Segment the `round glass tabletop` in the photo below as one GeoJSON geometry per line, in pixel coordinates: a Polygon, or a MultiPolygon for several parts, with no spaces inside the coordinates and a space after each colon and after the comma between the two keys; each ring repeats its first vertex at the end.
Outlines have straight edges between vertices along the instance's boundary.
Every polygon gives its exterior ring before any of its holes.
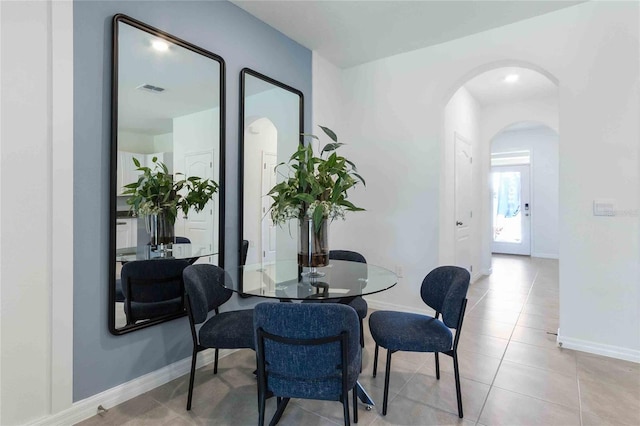
{"type": "Polygon", "coordinates": [[[239,269],[239,283],[228,283],[226,287],[233,291],[245,295],[286,300],[321,299],[338,299],[371,294],[386,290],[394,286],[397,282],[397,275],[390,270],[374,265],[349,261],[331,260],[327,267],[317,268],[315,274],[308,270],[299,267],[296,260],[288,260],[267,264],[261,264],[247,265],[239,269]]]}
{"type": "Polygon", "coordinates": [[[200,246],[196,244],[188,243],[174,243],[163,247],[154,247],[150,245],[146,245],[124,248],[116,250],[116,262],[126,262],[138,260],[161,259],[190,259],[216,255],[210,250],[208,245],[204,246],[200,246]]]}

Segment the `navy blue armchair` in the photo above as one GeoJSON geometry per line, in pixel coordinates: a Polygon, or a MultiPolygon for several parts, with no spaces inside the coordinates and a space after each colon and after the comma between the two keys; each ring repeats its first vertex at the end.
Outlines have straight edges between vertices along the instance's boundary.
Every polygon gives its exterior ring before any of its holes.
{"type": "Polygon", "coordinates": [[[254,317],[258,372],[259,426],[264,426],[266,398],[270,396],[276,396],[278,400],[278,407],[270,424],[277,424],[291,398],[330,400],[340,401],[343,405],[345,425],[350,425],[348,391],[353,390],[354,422],[357,422],[357,392],[355,388],[360,370],[361,362],[361,349],[359,343],[359,330],[358,317],[354,309],[346,305],[332,303],[310,304],[276,303],[262,303],[255,307],[254,317]]]}
{"type": "Polygon", "coordinates": [[[383,405],[383,415],[387,414],[387,406],[392,353],[399,351],[424,352],[435,352],[436,378],[440,379],[438,354],[442,353],[453,357],[459,418],[463,418],[463,413],[457,353],[457,348],[467,302],[466,295],[470,281],[470,276],[467,270],[456,266],[442,266],[433,270],[424,278],[421,288],[421,296],[423,301],[436,312],[434,317],[418,314],[389,311],[376,311],[369,316],[369,323],[372,336],[376,344],[374,353],[373,376],[376,376],[379,346],[387,349],[387,353],[383,405]],[[451,330],[456,328],[455,339],[451,330]]]}
{"type": "Polygon", "coordinates": [[[207,264],[197,264],[188,266],[183,273],[186,296],[186,303],[193,343],[192,357],[187,406],[187,410],[191,409],[195,370],[198,352],[208,348],[215,348],[214,369],[214,374],[217,374],[219,349],[229,349],[254,348],[253,309],[223,312],[219,313],[219,307],[229,300],[232,295],[232,291],[223,287],[223,283],[228,282],[231,278],[223,269],[215,265],[207,264]],[[197,333],[196,328],[197,324],[202,324],[197,333]],[[210,312],[215,313],[209,317],[210,312]]]}

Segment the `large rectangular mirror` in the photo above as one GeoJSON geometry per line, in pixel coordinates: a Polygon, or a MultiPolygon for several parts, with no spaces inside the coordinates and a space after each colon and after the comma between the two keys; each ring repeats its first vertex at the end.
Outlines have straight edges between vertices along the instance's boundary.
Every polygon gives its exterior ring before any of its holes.
{"type": "Polygon", "coordinates": [[[115,15],[113,21],[111,191],[110,273],[109,284],[109,330],[114,334],[121,334],[180,317],[185,315],[184,292],[181,276],[182,269],[192,263],[203,262],[221,265],[223,257],[224,202],[224,62],[221,57],[125,15],[115,15]]]}
{"type": "Polygon", "coordinates": [[[239,202],[241,262],[249,265],[274,263],[278,259],[297,259],[297,226],[293,226],[289,229],[274,226],[268,213],[272,199],[266,196],[270,189],[284,177],[274,169],[277,164],[288,161],[291,155],[296,151],[298,144],[303,143],[302,134],[304,130],[303,93],[298,90],[250,69],[246,68],[241,71],[240,157],[240,197],[239,202]]]}

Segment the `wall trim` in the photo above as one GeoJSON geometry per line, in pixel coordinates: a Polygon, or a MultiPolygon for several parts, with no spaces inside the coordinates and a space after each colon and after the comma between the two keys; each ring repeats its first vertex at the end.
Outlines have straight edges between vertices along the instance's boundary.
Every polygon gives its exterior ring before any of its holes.
{"type": "MultiPolygon", "coordinates": [[[[31,426],[71,425],[87,419],[97,414],[97,407],[101,404],[104,408],[109,409],[115,406],[169,382],[190,372],[191,356],[154,371],[85,399],[73,403],[71,407],[58,413],[46,416],[27,424],[31,426]]],[[[198,355],[197,369],[214,362],[214,350],[208,349],[198,355]]],[[[219,353],[220,359],[237,351],[229,349],[221,349],[219,353]]]]}
{"type": "Polygon", "coordinates": [[[564,348],[585,352],[638,363],[640,363],[640,350],[636,350],[622,347],[609,345],[595,342],[563,336],[561,334],[560,329],[558,329],[558,333],[557,340],[558,344],[564,348]]]}

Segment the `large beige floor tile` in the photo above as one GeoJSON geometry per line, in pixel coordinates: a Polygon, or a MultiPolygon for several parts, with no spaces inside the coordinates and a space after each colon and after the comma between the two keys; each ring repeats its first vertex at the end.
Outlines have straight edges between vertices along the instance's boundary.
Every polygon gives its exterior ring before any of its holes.
{"type": "Polygon", "coordinates": [[[511,339],[511,341],[519,342],[552,349],[558,347],[557,339],[557,335],[540,329],[520,326],[515,326],[511,339]]]}
{"type": "Polygon", "coordinates": [[[574,351],[566,349],[556,348],[545,348],[518,342],[511,341],[504,355],[504,360],[552,371],[572,378],[576,378],[576,356],[574,351]]]}
{"type": "Polygon", "coordinates": [[[174,418],[180,417],[179,413],[158,402],[146,394],[144,394],[123,403],[115,407],[109,408],[107,412],[100,415],[99,414],[77,424],[81,426],[108,425],[122,425],[133,422],[138,422],[138,424],[162,424],[167,420],[174,418]]]}
{"type": "Polygon", "coordinates": [[[579,401],[577,381],[578,380],[546,370],[527,366],[506,361],[503,361],[500,367],[494,383],[494,387],[519,393],[543,400],[549,402],[560,404],[573,409],[579,409],[579,401]]]}
{"type": "Polygon", "coordinates": [[[631,425],[640,425],[640,393],[631,391],[626,386],[620,386],[605,382],[581,379],[579,382],[582,411],[592,413],[601,418],[613,422],[614,424],[631,425]]]}
{"type": "Polygon", "coordinates": [[[514,325],[505,323],[481,319],[477,317],[465,317],[462,328],[461,335],[464,335],[470,333],[486,335],[503,339],[509,339],[514,329],[514,325]]]}
{"type": "Polygon", "coordinates": [[[533,314],[521,313],[517,322],[516,326],[521,326],[539,329],[551,332],[557,332],[558,328],[559,322],[558,318],[556,318],[544,315],[537,315],[533,314]]]}
{"type": "MultiPolygon", "coordinates": [[[[449,413],[445,411],[434,408],[428,405],[419,403],[400,396],[398,396],[389,402],[387,415],[378,417],[373,423],[373,425],[392,425],[423,426],[438,425],[440,426],[453,425],[474,426],[475,422],[464,419],[459,419],[457,415],[449,413]]],[[[381,403],[376,409],[381,413],[382,409],[381,403]]]]}
{"type": "MultiPolygon", "coordinates": [[[[440,380],[436,379],[435,375],[425,374],[417,374],[412,377],[404,388],[400,391],[399,395],[408,399],[434,407],[452,414],[458,414],[456,390],[454,375],[449,373],[441,372],[440,380]]],[[[467,420],[477,420],[485,400],[489,391],[489,385],[461,378],[461,388],[464,418],[467,420]]]]}
{"type": "MultiPolygon", "coordinates": [[[[458,359],[461,377],[467,379],[490,385],[493,381],[501,361],[500,358],[492,357],[477,353],[463,350],[458,350],[458,359]]],[[[451,374],[454,374],[453,361],[452,357],[440,354],[440,371],[451,374]]],[[[420,371],[423,374],[429,374],[435,378],[435,361],[432,357],[432,361],[425,364],[420,371]]]]}
{"type": "Polygon", "coordinates": [[[465,333],[464,331],[462,332],[458,346],[458,349],[481,354],[496,358],[501,358],[503,355],[508,343],[508,339],[502,339],[485,335],[465,333]]]}
{"type": "Polygon", "coordinates": [[[626,388],[631,392],[637,395],[640,394],[640,364],[622,360],[601,356],[576,352],[578,372],[578,378],[581,380],[586,380],[609,383],[626,388]]]}
{"type": "Polygon", "coordinates": [[[526,303],[523,307],[522,312],[526,314],[531,314],[535,315],[546,316],[554,318],[559,318],[559,312],[558,305],[553,305],[547,304],[541,305],[530,303],[526,303]]]}
{"type": "Polygon", "coordinates": [[[535,426],[542,425],[549,426],[556,425],[561,426],[580,425],[580,414],[578,409],[573,409],[560,405],[544,401],[524,395],[494,387],[490,393],[479,421],[481,424],[489,426],[495,425],[516,426],[523,426],[528,425],[535,426]]]}

